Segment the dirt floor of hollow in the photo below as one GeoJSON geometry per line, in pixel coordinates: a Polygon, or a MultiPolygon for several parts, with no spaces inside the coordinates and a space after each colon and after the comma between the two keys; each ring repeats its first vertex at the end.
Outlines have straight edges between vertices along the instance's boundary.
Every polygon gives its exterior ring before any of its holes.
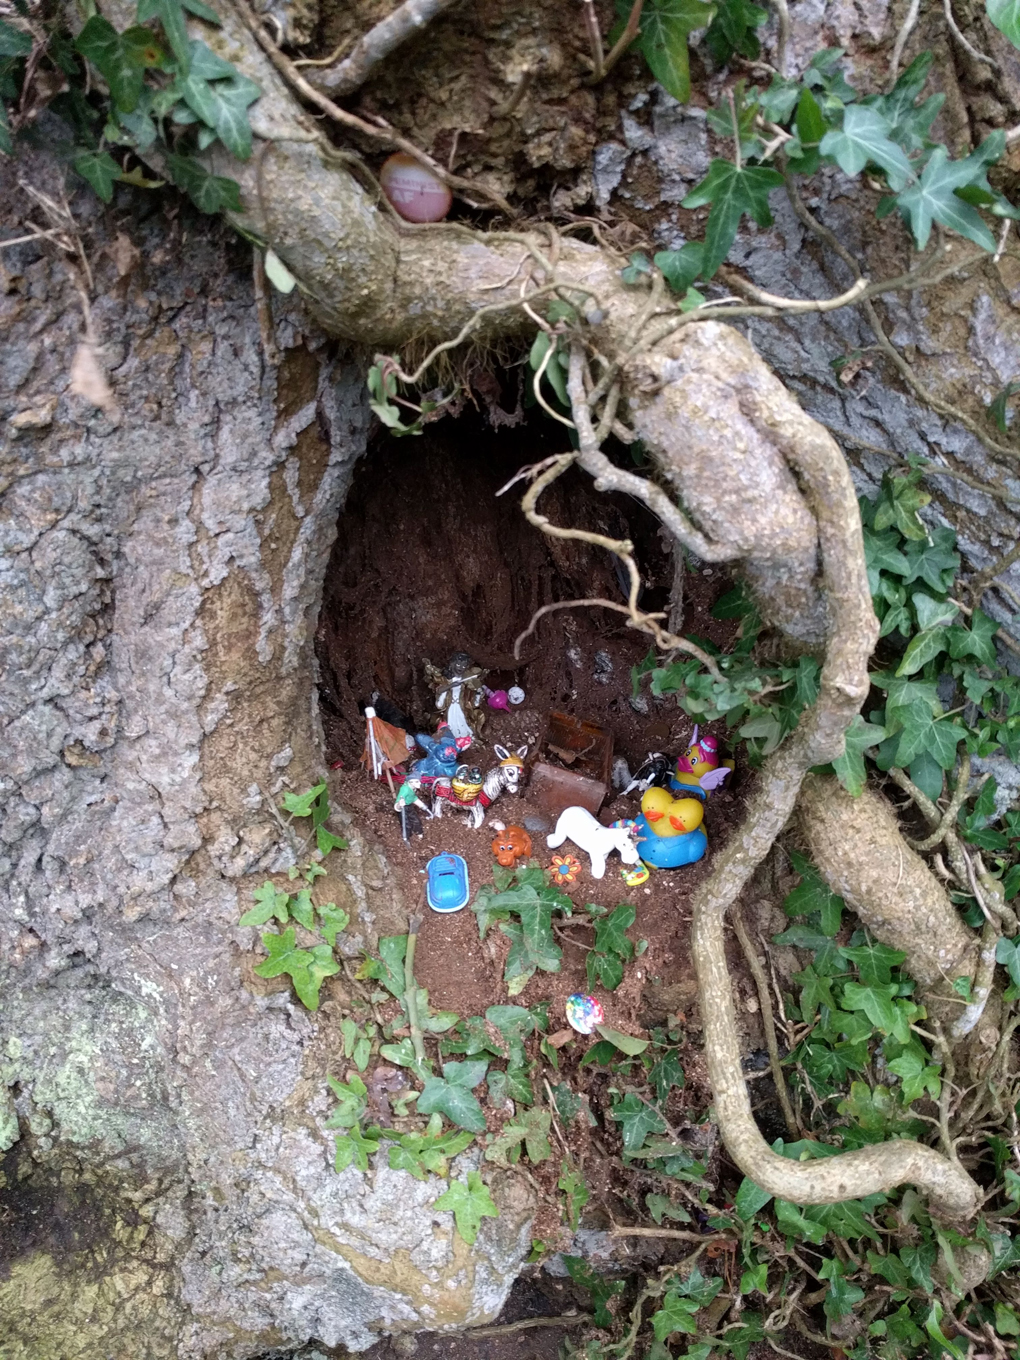
{"type": "MultiPolygon", "coordinates": [[[[446,808],[439,819],[422,818],[423,834],[404,843],[388,786],[368,779],[359,763],[364,739],[363,706],[378,692],[408,714],[413,731],[434,731],[436,718],[421,659],[442,665],[461,646],[489,670],[485,682],[492,688],[522,685],[527,696],[520,708],[488,711],[482,735],[464,758],[485,771],[497,763],[492,746],[527,747],[529,768],[551,709],[597,723],[613,735],[614,752],[635,768],[653,749],[677,755],[688,746],[694,725],[672,698],[655,699],[644,684],[634,705],[631,671],[649,652],[649,640],[605,609],[564,610],[544,616],[514,663],[513,643],[538,607],[591,594],[622,598],[609,552],[585,543],[549,539],[525,521],[516,495],[496,495],[520,467],[562,446],[547,420],[494,431],[469,412],[456,421],[440,422],[418,440],[382,440],[357,470],[327,575],[318,633],[323,721],[332,773],[331,793],[380,843],[410,905],[423,897],[426,865],[437,853],[456,852],[467,861],[472,892],[492,881],[494,821],[516,826],[540,818],[544,829],[531,833],[534,862],[548,868],[553,853],[576,855],[584,870],[565,890],[581,911],[557,930],[563,953],[561,973],[536,975],[520,998],[526,1005],[548,1000],[555,1029],[569,993],[588,989],[584,963],[593,932],[582,923],[586,901],[610,908],[627,901],[637,909],[631,938],[648,943],[616,992],[601,995],[609,1025],[630,1030],[688,1007],[695,997],[688,948],[690,895],[709,869],[713,847],[724,841],[739,817],[744,791],[742,771],[707,804],[708,858],[682,870],[654,871],[646,884],[627,888],[614,854],[601,881],[591,878],[587,856],[568,842],[554,852],[545,843],[556,820],[537,804],[526,785],[520,795],[505,794],[490,808],[483,827],[473,831],[462,813],[446,808]]],[[[445,915],[425,911],[415,969],[434,1006],[470,1016],[507,999],[502,973],[510,942],[494,927],[482,942],[471,910],[445,915]]],[[[644,583],[643,608],[668,608],[674,568],[653,519],[636,502],[595,492],[591,480],[573,468],[550,488],[539,507],[551,520],[632,540],[644,583]]],[[[713,618],[711,608],[732,583],[717,567],[686,571],[684,632],[726,647],[733,641],[734,623],[713,618]]],[[[637,815],[640,798],[612,793],[599,814],[603,823],[637,815]]],[[[707,729],[724,738],[723,723],[707,729]]]]}

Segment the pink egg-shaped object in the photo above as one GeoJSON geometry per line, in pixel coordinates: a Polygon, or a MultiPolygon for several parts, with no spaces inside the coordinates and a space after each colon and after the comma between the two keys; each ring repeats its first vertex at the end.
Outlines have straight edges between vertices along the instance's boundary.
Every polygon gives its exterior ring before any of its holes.
{"type": "Polygon", "coordinates": [[[397,213],[406,220],[418,223],[440,222],[449,212],[452,202],[452,195],[448,187],[434,172],[405,153],[396,153],[387,159],[380,172],[380,181],[387,198],[397,213]]]}

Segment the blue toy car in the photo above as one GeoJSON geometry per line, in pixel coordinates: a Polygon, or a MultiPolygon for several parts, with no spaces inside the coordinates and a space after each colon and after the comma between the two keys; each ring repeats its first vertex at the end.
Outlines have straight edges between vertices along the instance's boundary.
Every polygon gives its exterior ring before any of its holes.
{"type": "Polygon", "coordinates": [[[427,903],[436,912],[448,913],[460,910],[467,904],[470,895],[467,864],[461,856],[453,854],[444,854],[432,858],[427,867],[427,903]]]}

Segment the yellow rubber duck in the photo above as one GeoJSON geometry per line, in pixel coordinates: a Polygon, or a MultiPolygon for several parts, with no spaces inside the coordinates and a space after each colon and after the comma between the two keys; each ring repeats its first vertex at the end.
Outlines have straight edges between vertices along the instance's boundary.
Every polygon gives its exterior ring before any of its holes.
{"type": "Polygon", "coordinates": [[[652,786],[641,798],[641,810],[651,830],[659,837],[671,837],[691,832],[701,825],[704,815],[703,805],[699,799],[689,797],[675,798],[669,790],[652,786]]]}

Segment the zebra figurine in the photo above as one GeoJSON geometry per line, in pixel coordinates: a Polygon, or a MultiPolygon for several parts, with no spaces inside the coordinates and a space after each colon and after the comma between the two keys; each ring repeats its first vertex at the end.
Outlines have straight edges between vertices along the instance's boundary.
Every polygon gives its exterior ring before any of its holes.
{"type": "Polygon", "coordinates": [[[524,760],[528,752],[528,744],[520,747],[513,753],[497,743],[493,749],[500,763],[486,773],[480,791],[469,801],[462,801],[453,790],[452,780],[444,778],[437,779],[432,786],[433,802],[433,816],[440,820],[444,801],[465,811],[472,829],[478,829],[483,823],[486,809],[505,791],[519,793],[524,769],[524,760]]]}

